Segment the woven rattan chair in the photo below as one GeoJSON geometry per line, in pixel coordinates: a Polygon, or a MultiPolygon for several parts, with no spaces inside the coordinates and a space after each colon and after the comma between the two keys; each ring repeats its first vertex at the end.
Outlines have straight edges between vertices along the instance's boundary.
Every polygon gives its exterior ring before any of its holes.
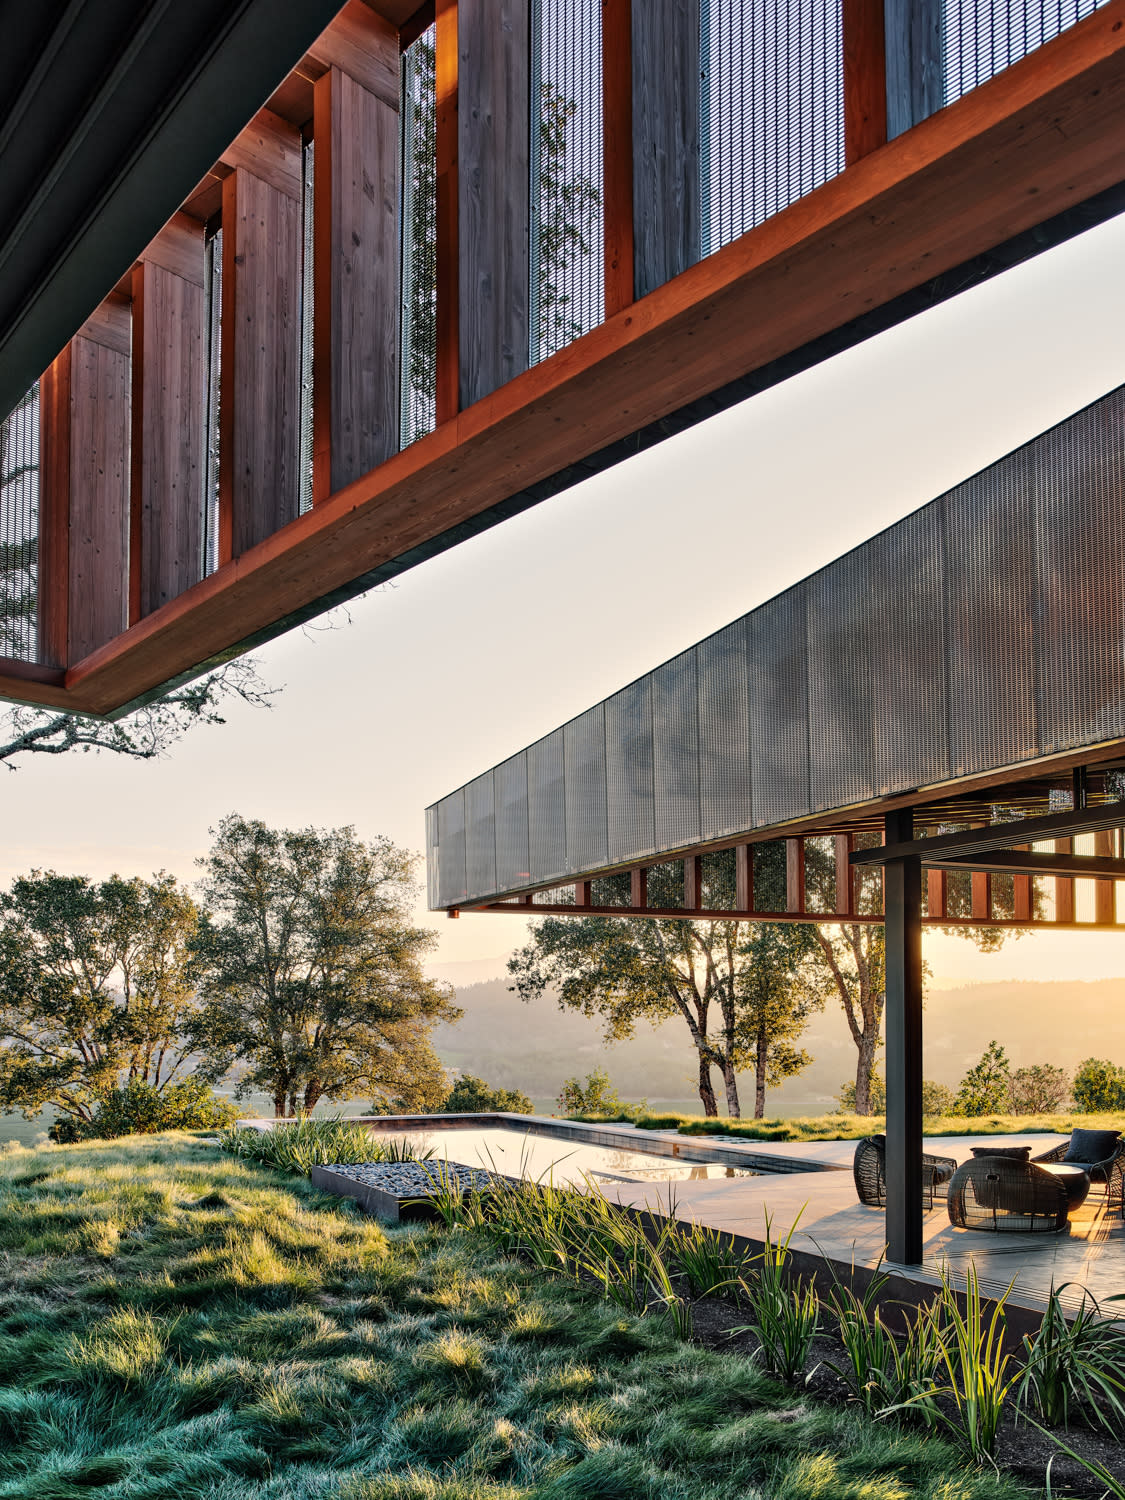
{"type": "Polygon", "coordinates": [[[1115,1132],[1095,1132],[1075,1130],[1069,1140],[1052,1149],[1033,1158],[1034,1162],[1046,1164],[1065,1162],[1081,1166],[1086,1172],[1092,1184],[1104,1187],[1107,1210],[1121,1212],[1125,1203],[1125,1139],[1118,1137],[1110,1152],[1097,1160],[1086,1160],[1086,1156],[1104,1153],[1115,1132]]]}
{"type": "MultiPolygon", "coordinates": [[[[868,1206],[886,1207],[885,1136],[877,1135],[861,1139],[857,1144],[853,1160],[853,1171],[857,1193],[861,1202],[868,1206]]],[[[943,1196],[957,1168],[956,1159],[933,1155],[923,1155],[923,1202],[926,1207],[932,1209],[936,1197],[943,1196]]]]}
{"type": "Polygon", "coordinates": [[[949,1186],[948,1211],[951,1224],[959,1228],[1000,1232],[1059,1232],[1067,1227],[1067,1193],[1060,1180],[1030,1163],[1008,1157],[985,1156],[972,1159],[957,1169],[949,1186]]]}

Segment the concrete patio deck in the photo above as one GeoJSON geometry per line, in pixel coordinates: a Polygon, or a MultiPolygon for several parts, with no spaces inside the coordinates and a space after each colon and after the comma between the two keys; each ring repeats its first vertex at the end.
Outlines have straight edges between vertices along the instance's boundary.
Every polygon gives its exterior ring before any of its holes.
{"type": "MultiPolygon", "coordinates": [[[[775,1242],[797,1221],[792,1248],[842,1264],[875,1268],[885,1248],[885,1214],[858,1203],[851,1173],[837,1170],[675,1183],[670,1186],[654,1182],[605,1185],[606,1193],[620,1202],[674,1215],[761,1242],[769,1215],[775,1242]]],[[[1107,1215],[1099,1195],[1072,1214],[1067,1232],[1056,1234],[1000,1234],[956,1229],[950,1224],[944,1200],[924,1216],[925,1256],[923,1267],[886,1267],[912,1280],[935,1285],[944,1265],[959,1287],[973,1262],[983,1289],[996,1296],[1015,1278],[1011,1301],[1036,1312],[1044,1307],[1052,1284],[1072,1283],[1065,1300],[1076,1306],[1084,1287],[1100,1302],[1125,1291],[1125,1223],[1119,1215],[1107,1215]]],[[[785,1156],[849,1169],[856,1142],[782,1143],[744,1141],[746,1156],[785,1156]]],[[[926,1149],[964,1161],[981,1144],[1031,1145],[1033,1156],[1064,1139],[1053,1135],[926,1139],[926,1149]]],[[[735,1143],[724,1137],[723,1148],[735,1143]]]]}

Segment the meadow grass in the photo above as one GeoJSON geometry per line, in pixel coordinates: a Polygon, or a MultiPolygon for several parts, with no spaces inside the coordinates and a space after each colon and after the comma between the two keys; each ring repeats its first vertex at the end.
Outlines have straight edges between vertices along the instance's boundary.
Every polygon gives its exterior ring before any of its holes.
{"type": "MultiPolygon", "coordinates": [[[[577,1115],[569,1118],[595,1123],[628,1122],[643,1130],[674,1130],[683,1135],[714,1135],[762,1141],[803,1142],[858,1139],[885,1128],[883,1116],[861,1116],[835,1113],[816,1117],[745,1119],[694,1116],[677,1113],[642,1112],[607,1116],[577,1115]]],[[[1069,1134],[1074,1128],[1125,1130],[1125,1113],[1062,1113],[1055,1114],[967,1116],[951,1115],[926,1117],[923,1128],[925,1136],[974,1136],[1031,1133],[1069,1134]]]]}
{"type": "Polygon", "coordinates": [[[1030,1492],[989,1470],[968,1470],[943,1441],[809,1401],[743,1357],[708,1352],[676,1340],[666,1319],[634,1316],[606,1303],[597,1290],[520,1262],[472,1230],[416,1226],[385,1231],[341,1200],[181,1133],[6,1152],[0,1159],[0,1500],[192,1500],[766,1500],[1017,1500],[1030,1492]]]}

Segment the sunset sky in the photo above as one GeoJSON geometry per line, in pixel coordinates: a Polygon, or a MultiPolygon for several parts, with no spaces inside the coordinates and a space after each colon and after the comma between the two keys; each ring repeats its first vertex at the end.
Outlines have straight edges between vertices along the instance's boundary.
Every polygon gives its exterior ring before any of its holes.
{"type": "MultiPolygon", "coordinates": [[[[425,564],[333,618],[336,629],[298,630],[256,653],[263,675],[281,690],[271,711],[235,708],[226,727],[197,730],[160,763],[139,765],[100,755],[30,758],[13,774],[0,770],[0,881],[36,866],[98,875],[166,870],[193,879],[211,827],[231,809],[285,826],[344,824],[421,851],[425,805],[1125,380],[1125,221],[1119,219],[853,350],[425,564]]],[[[1089,978],[1125,974],[1125,939],[1106,934],[1029,936],[988,958],[963,941],[927,936],[927,953],[937,985],[1009,978],[1089,978]]],[[[435,973],[460,980],[496,975],[525,930],[522,918],[440,916],[435,973]]]]}

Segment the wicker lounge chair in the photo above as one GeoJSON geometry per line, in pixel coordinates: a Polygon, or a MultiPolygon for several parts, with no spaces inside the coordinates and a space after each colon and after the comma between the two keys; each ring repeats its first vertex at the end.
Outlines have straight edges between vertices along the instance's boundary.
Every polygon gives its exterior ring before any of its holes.
{"type": "Polygon", "coordinates": [[[1066,1189],[1060,1180],[1032,1163],[1007,1156],[978,1156],[960,1166],[954,1175],[948,1191],[948,1209],[950,1221],[955,1227],[998,1232],[1058,1232],[1066,1228],[1068,1202],[1066,1189]]]}
{"type": "MultiPolygon", "coordinates": [[[[872,1207],[886,1207],[885,1154],[885,1135],[875,1135],[858,1141],[853,1161],[853,1170],[857,1193],[861,1202],[872,1207]]],[[[956,1159],[933,1155],[923,1155],[923,1203],[928,1208],[933,1209],[935,1198],[943,1196],[957,1168],[956,1159]]]]}
{"type": "Polygon", "coordinates": [[[1104,1186],[1107,1209],[1121,1211],[1125,1197],[1125,1142],[1119,1132],[1094,1130],[1075,1129],[1068,1141],[1032,1159],[1039,1163],[1063,1163],[1079,1166],[1087,1173],[1092,1185],[1104,1186]]]}

